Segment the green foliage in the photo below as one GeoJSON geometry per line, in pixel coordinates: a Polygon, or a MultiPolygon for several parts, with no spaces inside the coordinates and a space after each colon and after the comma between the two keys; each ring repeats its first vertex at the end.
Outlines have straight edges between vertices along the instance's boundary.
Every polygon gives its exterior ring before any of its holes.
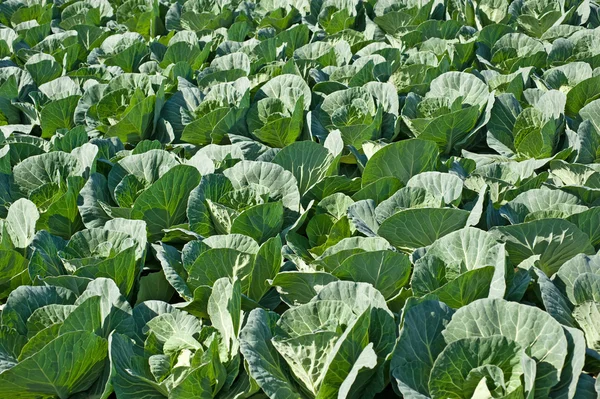
{"type": "Polygon", "coordinates": [[[600,396],[600,117],[600,7],[595,0],[263,0],[259,1],[159,0],[0,0],[0,398],[84,399],[375,399],[399,396],[409,399],[485,398],[524,399],[594,399],[600,396]]]}

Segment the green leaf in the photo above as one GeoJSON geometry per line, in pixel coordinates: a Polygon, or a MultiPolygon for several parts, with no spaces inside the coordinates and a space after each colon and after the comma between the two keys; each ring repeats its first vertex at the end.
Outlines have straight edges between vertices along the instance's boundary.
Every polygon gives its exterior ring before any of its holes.
{"type": "Polygon", "coordinates": [[[420,173],[433,170],[436,168],[438,160],[438,149],[435,143],[428,141],[417,139],[412,139],[391,144],[381,149],[372,156],[367,163],[364,170],[362,182],[364,186],[381,178],[390,176],[398,178],[402,184],[406,185],[410,178],[420,173]]]}
{"type": "Polygon", "coordinates": [[[135,397],[147,399],[164,399],[167,393],[161,391],[160,387],[154,380],[150,372],[149,367],[142,367],[144,359],[137,354],[133,343],[129,337],[114,332],[109,338],[109,353],[111,368],[111,382],[115,392],[119,397],[123,397],[127,399],[135,397]]]}
{"type": "Polygon", "coordinates": [[[136,254],[136,247],[132,246],[119,253],[113,257],[103,260],[91,265],[78,268],[74,273],[75,275],[95,279],[103,277],[112,279],[117,285],[124,296],[129,296],[136,282],[137,275],[136,254]]]}
{"type": "MultiPolygon", "coordinates": [[[[207,362],[198,367],[186,376],[184,380],[172,389],[169,396],[174,399],[183,399],[191,397],[204,398],[213,398],[213,391],[218,391],[221,386],[225,383],[227,370],[224,365],[220,362],[217,346],[215,340],[209,349],[211,357],[209,362],[207,362]]],[[[251,387],[245,386],[242,392],[247,392],[251,387]]]]}
{"type": "Polygon", "coordinates": [[[400,392],[407,398],[422,398],[429,397],[429,379],[435,360],[446,346],[442,332],[450,321],[453,315],[454,311],[441,302],[427,300],[405,309],[404,321],[401,329],[399,338],[391,362],[391,373],[400,392]]]}
{"type": "Polygon", "coordinates": [[[225,277],[218,280],[214,283],[212,293],[208,301],[207,311],[209,316],[213,323],[213,325],[220,333],[228,356],[234,357],[239,348],[238,336],[241,325],[241,288],[239,280],[234,280],[233,285],[229,278],[225,277]]]}
{"type": "Polygon", "coordinates": [[[396,177],[384,177],[365,186],[353,195],[352,194],[352,199],[356,201],[371,199],[375,201],[378,204],[386,200],[402,187],[402,183],[396,177]]]}
{"type": "Polygon", "coordinates": [[[75,126],[74,119],[74,113],[80,97],[79,95],[75,95],[60,99],[49,103],[42,108],[40,117],[42,130],[42,137],[47,138],[51,137],[58,129],[70,129],[75,126]]]}
{"type": "Polygon", "coordinates": [[[469,215],[468,211],[458,209],[446,208],[420,208],[416,209],[409,209],[398,212],[381,223],[379,228],[377,234],[387,240],[394,246],[402,250],[411,251],[417,248],[424,247],[430,245],[438,239],[452,232],[465,227],[469,215]]]}
{"type": "Polygon", "coordinates": [[[564,395],[578,397],[579,393],[579,383],[583,368],[584,368],[586,348],[585,338],[582,332],[575,328],[563,326],[568,345],[568,354],[565,362],[565,366],[562,371],[559,384],[553,388],[552,394],[557,398],[564,395]]]}
{"type": "Polygon", "coordinates": [[[296,180],[292,173],[285,170],[280,166],[272,163],[253,161],[241,161],[232,167],[222,172],[231,182],[234,189],[240,189],[251,184],[255,184],[266,187],[269,193],[269,198],[274,201],[281,200],[286,211],[285,214],[294,215],[299,211],[300,196],[296,180]]]}
{"type": "Polygon", "coordinates": [[[330,152],[321,145],[311,141],[302,141],[288,145],[278,152],[273,161],[291,173],[296,178],[301,196],[305,194],[309,189],[319,182],[325,177],[330,175],[332,167],[334,163],[334,158],[330,152]]]}
{"type": "Polygon", "coordinates": [[[508,302],[501,299],[481,299],[459,309],[455,314],[443,334],[445,339],[449,344],[464,338],[489,337],[499,335],[518,342],[524,347],[529,349],[529,356],[536,361],[535,398],[547,397],[551,387],[557,384],[567,353],[567,341],[561,325],[549,315],[537,308],[513,302],[508,302]]]}
{"type": "Polygon", "coordinates": [[[270,117],[267,115],[270,107],[264,104],[271,101],[266,100],[257,102],[258,109],[256,112],[254,107],[250,108],[248,115],[248,123],[252,122],[254,116],[254,121],[266,116],[266,122],[261,127],[261,122],[256,121],[251,131],[256,138],[268,145],[277,148],[284,148],[288,145],[293,144],[301,134],[304,115],[303,98],[301,97],[295,104],[290,117],[281,117],[281,114],[270,117]]]}
{"type": "Polygon", "coordinates": [[[225,277],[234,278],[234,276],[241,280],[242,288],[242,292],[247,292],[249,281],[249,277],[252,271],[253,260],[253,256],[228,248],[214,248],[201,253],[192,265],[188,269],[188,284],[193,290],[200,286],[212,286],[220,278],[225,277]]]}
{"type": "Polygon", "coordinates": [[[537,159],[550,157],[553,155],[558,137],[556,123],[552,120],[548,121],[543,112],[535,108],[526,108],[517,118],[513,130],[515,148],[518,154],[524,157],[537,159]]]}
{"type": "Polygon", "coordinates": [[[576,117],[584,106],[600,97],[600,76],[594,76],[596,77],[591,77],[580,82],[570,89],[567,95],[567,100],[565,112],[569,117],[576,117]]]}
{"type": "Polygon", "coordinates": [[[348,207],[348,219],[358,231],[365,235],[371,237],[376,236],[376,232],[379,227],[375,212],[375,202],[369,199],[358,201],[348,207]]]}
{"type": "Polygon", "coordinates": [[[527,386],[527,382],[532,380],[535,374],[535,362],[527,356],[526,351],[516,342],[501,336],[492,336],[479,338],[466,338],[449,343],[439,356],[431,372],[429,385],[431,397],[438,398],[456,395],[465,395],[470,396],[475,394],[479,381],[483,379],[489,390],[493,395],[506,397],[510,395],[524,397],[528,397],[533,391],[533,386],[527,386]],[[526,382],[524,385],[521,379],[526,382]]]}
{"type": "Polygon", "coordinates": [[[108,345],[106,340],[90,332],[75,331],[61,335],[36,353],[0,375],[3,388],[3,392],[17,397],[29,395],[55,395],[61,398],[66,398],[75,393],[86,390],[101,374],[107,354],[108,345]]]}
{"type": "MultiPolygon", "coordinates": [[[[112,280],[105,278],[96,278],[88,284],[84,292],[75,300],[75,305],[80,306],[70,315],[83,317],[89,319],[99,318],[99,325],[96,334],[107,338],[113,330],[120,332],[128,332],[133,326],[132,312],[131,307],[119,290],[116,284],[112,280]],[[100,301],[94,308],[88,308],[89,312],[80,311],[81,307],[80,305],[93,297],[99,297],[100,301]]],[[[66,319],[65,324],[69,324],[66,319]]],[[[69,329],[65,325],[64,329],[69,329]]]]}
{"type": "Polygon", "coordinates": [[[39,213],[34,203],[26,199],[23,198],[16,201],[9,207],[8,214],[6,218],[6,229],[10,236],[13,245],[18,248],[25,248],[31,243],[36,231],[36,223],[39,218],[39,213]]]}
{"type": "Polygon", "coordinates": [[[255,258],[253,268],[250,277],[248,296],[251,299],[258,301],[264,296],[270,287],[268,280],[274,279],[279,271],[282,263],[283,258],[281,253],[282,249],[282,242],[278,235],[269,239],[261,245],[255,258]]]}
{"type": "Polygon", "coordinates": [[[267,312],[261,309],[256,309],[251,312],[245,325],[240,334],[240,350],[247,362],[250,374],[267,395],[275,399],[304,399],[305,397],[295,383],[285,362],[281,358],[271,342],[272,335],[276,320],[276,314],[267,312]]]}
{"type": "Polygon", "coordinates": [[[539,288],[539,294],[545,309],[548,313],[558,321],[565,326],[574,327],[576,323],[572,316],[572,306],[569,301],[548,277],[540,269],[533,267],[532,271],[537,277],[537,284],[539,288]]]}
{"type": "Polygon", "coordinates": [[[553,209],[558,209],[564,205],[580,205],[581,201],[576,196],[560,190],[534,189],[523,192],[503,206],[500,211],[501,215],[509,220],[513,224],[523,223],[528,215],[535,212],[546,211],[553,209]]]}
{"type": "Polygon", "coordinates": [[[349,257],[337,268],[332,271],[332,274],[342,280],[346,280],[371,283],[387,300],[397,294],[400,290],[408,281],[411,268],[411,264],[407,255],[390,251],[374,251],[356,254],[349,257]]]}
{"type": "Polygon", "coordinates": [[[80,191],[84,185],[84,179],[78,176],[67,179],[67,185],[66,192],[55,201],[41,214],[36,226],[38,230],[46,230],[52,234],[68,239],[76,232],[84,228],[83,222],[77,206],[78,197],[80,191]]]}
{"type": "Polygon", "coordinates": [[[25,64],[25,68],[31,75],[38,86],[58,78],[60,77],[63,71],[61,67],[52,56],[44,53],[39,53],[29,58],[25,64]]]}
{"type": "Polygon", "coordinates": [[[484,231],[471,227],[467,227],[442,237],[435,242],[426,250],[425,254],[416,261],[411,284],[415,295],[424,295],[433,293],[450,306],[457,308],[477,299],[489,296],[500,298],[504,297],[506,288],[506,256],[503,244],[498,244],[494,236],[484,231]]]}
{"type": "Polygon", "coordinates": [[[20,285],[30,284],[30,279],[28,267],[29,263],[26,258],[22,256],[19,252],[12,250],[0,250],[0,261],[5,265],[0,272],[0,297],[5,298],[15,289],[20,285]]]}
{"type": "Polygon", "coordinates": [[[260,244],[264,242],[268,239],[275,236],[281,231],[283,224],[283,206],[281,202],[273,202],[254,206],[245,210],[236,217],[231,225],[231,233],[244,234],[251,237],[260,244]]]}
{"type": "Polygon", "coordinates": [[[422,188],[426,190],[432,196],[443,200],[444,204],[450,204],[457,205],[461,198],[463,187],[463,183],[460,178],[450,173],[430,172],[426,172],[413,176],[407,183],[407,187],[422,188]]]}
{"type": "Polygon", "coordinates": [[[600,132],[600,100],[596,100],[589,103],[585,106],[579,111],[580,116],[585,120],[589,120],[593,126],[596,132],[600,132]]]}
{"type": "Polygon", "coordinates": [[[84,172],[83,168],[77,158],[70,154],[63,152],[51,152],[29,157],[15,166],[13,171],[15,182],[20,188],[28,194],[30,194],[44,184],[49,183],[61,184],[70,176],[79,176],[84,172]]]}
{"type": "Polygon", "coordinates": [[[46,286],[22,286],[11,292],[7,300],[2,313],[2,324],[15,329],[22,335],[27,335],[27,330],[26,323],[28,319],[35,310],[41,307],[52,304],[58,304],[69,305],[74,303],[75,297],[72,292],[62,287],[46,286]]]}
{"type": "Polygon", "coordinates": [[[369,251],[387,250],[391,249],[390,244],[384,239],[380,237],[364,237],[357,236],[342,239],[334,245],[328,248],[315,260],[315,264],[330,272],[336,268],[348,257],[354,254],[369,251]]]}
{"type": "Polygon", "coordinates": [[[134,219],[141,219],[146,222],[149,239],[153,241],[161,236],[162,230],[181,223],[185,222],[186,218],[187,199],[191,192],[200,183],[200,175],[196,169],[190,166],[183,165],[179,165],[172,168],[161,177],[149,188],[140,195],[134,203],[132,215],[134,219]]]}
{"type": "Polygon", "coordinates": [[[175,293],[173,288],[166,279],[164,272],[160,271],[158,272],[150,273],[139,278],[139,288],[136,303],[140,303],[145,301],[152,300],[170,301],[175,293]]]}
{"type": "Polygon", "coordinates": [[[578,254],[571,259],[565,262],[559,269],[553,279],[554,283],[561,293],[567,297],[572,304],[577,302],[574,290],[574,285],[577,278],[581,275],[589,274],[596,275],[600,275],[600,261],[599,257],[594,255],[590,256],[583,254],[578,254]]]}
{"type": "Polygon", "coordinates": [[[551,277],[563,263],[580,253],[591,254],[595,252],[589,241],[589,237],[581,231],[573,224],[561,219],[543,219],[530,222],[509,226],[496,227],[491,232],[502,242],[506,242],[506,249],[513,264],[517,264],[533,255],[540,255],[540,269],[551,277]]]}
{"type": "Polygon", "coordinates": [[[193,294],[187,286],[186,281],[187,273],[183,267],[180,251],[179,253],[176,248],[161,242],[160,244],[151,244],[156,257],[160,263],[165,277],[169,283],[177,292],[181,297],[187,300],[192,300],[193,294]]]}
{"type": "Polygon", "coordinates": [[[328,273],[322,272],[281,272],[276,275],[271,284],[276,288],[283,301],[290,306],[297,306],[309,302],[318,292],[323,287],[333,281],[338,281],[338,278],[328,273]]]}

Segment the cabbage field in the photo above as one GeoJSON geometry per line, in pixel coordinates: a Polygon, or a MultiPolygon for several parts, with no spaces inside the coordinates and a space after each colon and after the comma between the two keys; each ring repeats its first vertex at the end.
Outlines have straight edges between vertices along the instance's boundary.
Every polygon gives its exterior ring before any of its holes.
{"type": "Polygon", "coordinates": [[[591,0],[0,0],[0,399],[570,399],[600,399],[600,177],[600,4],[591,0]]]}

